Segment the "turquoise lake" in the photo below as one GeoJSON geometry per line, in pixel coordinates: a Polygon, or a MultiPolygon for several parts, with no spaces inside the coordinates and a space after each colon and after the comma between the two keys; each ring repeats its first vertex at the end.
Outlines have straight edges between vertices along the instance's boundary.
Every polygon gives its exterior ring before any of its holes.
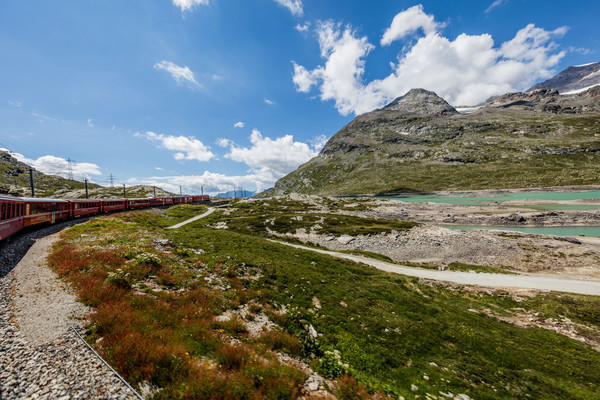
{"type": "Polygon", "coordinates": [[[445,228],[468,231],[469,230],[481,229],[490,230],[503,230],[527,233],[534,233],[563,236],[577,236],[582,235],[592,237],[600,237],[600,226],[584,227],[526,227],[522,228],[502,227],[492,227],[470,226],[459,226],[441,225],[445,228]]]}

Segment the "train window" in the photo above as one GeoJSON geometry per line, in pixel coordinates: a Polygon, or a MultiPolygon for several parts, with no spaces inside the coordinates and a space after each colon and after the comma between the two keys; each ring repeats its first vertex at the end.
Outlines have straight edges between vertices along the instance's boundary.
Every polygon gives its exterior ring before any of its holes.
{"type": "Polygon", "coordinates": [[[4,220],[5,218],[5,211],[6,205],[5,203],[1,203],[0,208],[0,220],[4,220]]]}

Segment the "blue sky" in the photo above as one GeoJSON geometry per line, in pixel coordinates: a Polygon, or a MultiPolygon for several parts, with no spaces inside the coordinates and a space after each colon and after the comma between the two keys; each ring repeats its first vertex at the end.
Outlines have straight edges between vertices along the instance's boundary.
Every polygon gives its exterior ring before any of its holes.
{"type": "Polygon", "coordinates": [[[357,115],[382,106],[415,86],[435,91],[454,105],[471,105],[497,94],[524,89],[570,66],[600,61],[600,38],[597,19],[600,14],[600,1],[573,2],[518,0],[427,1],[271,0],[19,1],[0,1],[0,144],[43,172],[65,175],[69,158],[76,178],[107,184],[112,173],[115,184],[152,184],[178,192],[180,184],[187,193],[214,193],[238,187],[260,191],[317,154],[326,140],[357,115]]]}

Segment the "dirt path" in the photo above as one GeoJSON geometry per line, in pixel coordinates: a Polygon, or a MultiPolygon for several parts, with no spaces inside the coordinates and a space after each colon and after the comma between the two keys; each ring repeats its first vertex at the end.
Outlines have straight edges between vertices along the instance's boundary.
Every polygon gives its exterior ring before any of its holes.
{"type": "Polygon", "coordinates": [[[205,217],[213,213],[216,210],[213,208],[209,208],[206,212],[202,214],[177,224],[166,228],[167,229],[176,229],[180,227],[205,217]]]}
{"type": "Polygon", "coordinates": [[[600,280],[589,280],[567,279],[553,276],[525,274],[517,275],[460,272],[454,271],[443,271],[409,267],[381,261],[361,256],[316,249],[299,245],[271,240],[273,242],[301,249],[315,252],[366,264],[381,270],[394,273],[422,278],[471,285],[500,288],[518,288],[565,292],[592,295],[600,295],[600,280]]]}

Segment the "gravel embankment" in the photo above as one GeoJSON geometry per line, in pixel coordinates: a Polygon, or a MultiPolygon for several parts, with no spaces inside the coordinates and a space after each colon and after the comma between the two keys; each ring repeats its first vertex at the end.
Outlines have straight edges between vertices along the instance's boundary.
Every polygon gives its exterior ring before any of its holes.
{"type": "Polygon", "coordinates": [[[0,399],[136,399],[135,395],[94,355],[69,327],[73,325],[82,333],[82,319],[86,311],[69,292],[67,287],[44,264],[46,252],[53,242],[53,237],[41,239],[31,247],[35,240],[59,231],[65,227],[85,220],[78,220],[59,224],[19,235],[0,249],[0,399]]]}

